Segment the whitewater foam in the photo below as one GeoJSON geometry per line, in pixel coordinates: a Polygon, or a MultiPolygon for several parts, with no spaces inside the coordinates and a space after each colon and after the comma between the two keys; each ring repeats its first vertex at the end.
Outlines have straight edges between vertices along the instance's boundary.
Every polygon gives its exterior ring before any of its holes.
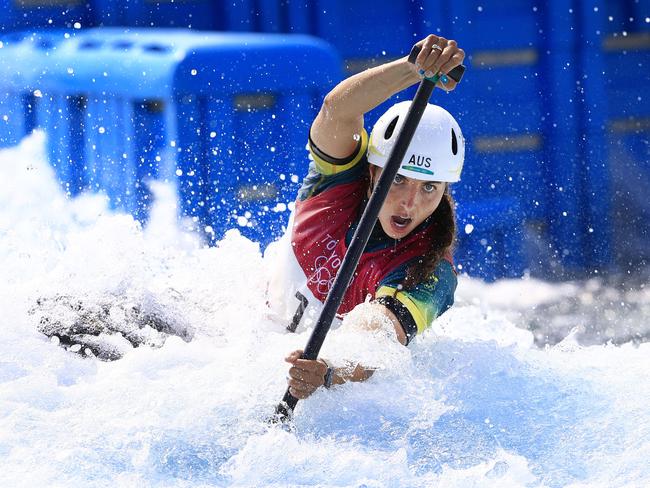
{"type": "MultiPolygon", "coordinates": [[[[33,135],[16,148],[0,151],[0,302],[2,313],[0,352],[0,480],[2,486],[422,486],[644,486],[650,482],[649,344],[641,343],[585,345],[579,335],[565,335],[557,345],[538,348],[523,313],[562,300],[562,293],[590,293],[578,283],[551,285],[530,279],[489,285],[461,276],[457,304],[408,348],[387,346],[380,369],[368,382],[319,391],[298,406],[292,432],[265,422],[286,389],[286,353],[304,346],[309,333],[290,334],[266,317],[264,260],[258,246],[232,230],[213,248],[176,224],[172,187],[154,185],[157,200],[145,230],[132,217],[111,212],[104,197],[90,194],[70,201],[61,191],[45,159],[42,133],[33,135]],[[119,361],[103,362],[68,352],[37,331],[38,317],[28,312],[39,297],[63,294],[96,301],[119,297],[137,304],[149,299],[193,329],[191,342],[169,334],[161,348],[131,347],[119,361]]],[[[328,337],[323,353],[349,358],[377,358],[378,339],[358,330],[341,328],[328,337]]],[[[640,304],[630,321],[647,326],[647,289],[623,293],[623,298],[640,304]]],[[[572,321],[548,308],[546,320],[572,321]]]]}

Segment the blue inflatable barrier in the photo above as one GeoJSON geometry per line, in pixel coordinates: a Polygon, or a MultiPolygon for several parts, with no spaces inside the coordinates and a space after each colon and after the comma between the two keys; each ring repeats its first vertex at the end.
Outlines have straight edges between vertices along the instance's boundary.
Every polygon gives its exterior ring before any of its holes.
{"type": "Polygon", "coordinates": [[[55,52],[60,44],[71,37],[69,33],[57,30],[50,30],[43,32],[16,32],[2,36],[0,42],[0,147],[8,147],[16,144],[37,126],[36,107],[41,101],[40,83],[42,75],[51,63],[50,55],[55,52]]]}
{"type": "MultiPolygon", "coordinates": [[[[324,96],[341,77],[340,60],[328,44],[307,36],[257,35],[244,35],[227,37],[214,49],[198,50],[179,67],[175,90],[182,103],[181,110],[189,115],[182,118],[181,146],[196,148],[202,156],[197,165],[196,151],[180,151],[179,158],[185,175],[205,170],[209,184],[203,188],[204,199],[194,206],[203,204],[213,231],[219,235],[236,222],[245,234],[267,243],[281,235],[288,213],[287,209],[295,199],[299,181],[306,169],[305,150],[309,127],[319,108],[324,96]],[[259,234],[258,228],[267,230],[265,235],[259,234]],[[229,213],[223,210],[230,205],[229,213]]],[[[196,199],[199,193],[192,189],[193,179],[183,175],[180,185],[188,185],[184,193],[196,199]]]]}
{"type": "Polygon", "coordinates": [[[146,181],[157,178],[172,181],[177,185],[182,215],[193,219],[195,227],[218,239],[228,228],[237,227],[249,237],[265,244],[277,237],[289,215],[288,209],[295,196],[305,160],[304,149],[310,124],[323,97],[340,77],[340,60],[325,42],[306,36],[202,33],[184,30],[144,30],[94,29],[74,38],[56,51],[55,61],[41,78],[43,102],[38,105],[38,118],[43,120],[48,134],[57,135],[48,139],[53,165],[83,169],[83,175],[74,182],[107,193],[112,207],[127,211],[145,221],[150,201],[146,181]],[[66,129],[60,131],[62,118],[67,121],[66,129]]]}
{"type": "Polygon", "coordinates": [[[26,67],[18,60],[33,48],[26,36],[17,35],[3,36],[0,42],[0,84],[1,88],[0,93],[0,147],[12,146],[18,143],[27,132],[26,101],[31,94],[30,87],[30,73],[25,71],[26,67]]]}

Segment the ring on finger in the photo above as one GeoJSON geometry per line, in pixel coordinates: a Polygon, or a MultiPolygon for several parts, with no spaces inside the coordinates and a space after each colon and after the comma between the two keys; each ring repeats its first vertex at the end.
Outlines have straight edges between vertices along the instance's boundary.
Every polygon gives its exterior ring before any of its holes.
{"type": "Polygon", "coordinates": [[[443,50],[439,45],[435,44],[433,44],[431,48],[432,50],[436,49],[440,51],[441,53],[443,50]]]}

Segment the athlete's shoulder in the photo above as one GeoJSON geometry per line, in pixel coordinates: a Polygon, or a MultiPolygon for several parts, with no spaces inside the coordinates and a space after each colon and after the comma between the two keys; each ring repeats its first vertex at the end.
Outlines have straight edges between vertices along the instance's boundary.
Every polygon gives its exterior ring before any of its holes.
{"type": "Polygon", "coordinates": [[[368,140],[367,132],[363,129],[357,148],[354,153],[347,158],[339,159],[331,157],[323,152],[310,140],[308,145],[310,162],[308,173],[304,179],[298,194],[298,200],[303,201],[329,191],[339,186],[358,182],[366,175],[367,161],[366,155],[368,140]]]}
{"type": "Polygon", "coordinates": [[[328,176],[343,173],[352,169],[366,159],[366,154],[368,146],[368,135],[366,130],[362,129],[355,151],[349,156],[345,158],[335,158],[327,154],[315,145],[310,136],[308,146],[310,160],[314,163],[314,167],[320,174],[328,176]]]}

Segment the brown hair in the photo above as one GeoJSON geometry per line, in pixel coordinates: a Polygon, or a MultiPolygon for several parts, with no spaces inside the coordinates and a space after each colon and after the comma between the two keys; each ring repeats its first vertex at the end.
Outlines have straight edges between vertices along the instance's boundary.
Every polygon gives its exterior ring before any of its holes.
{"type": "Polygon", "coordinates": [[[407,274],[400,285],[402,289],[411,289],[431,276],[439,262],[444,259],[446,255],[451,253],[455,242],[456,234],[455,203],[447,185],[447,188],[439,205],[429,218],[430,222],[429,231],[432,236],[432,240],[430,249],[411,264],[407,270],[407,274]]]}

